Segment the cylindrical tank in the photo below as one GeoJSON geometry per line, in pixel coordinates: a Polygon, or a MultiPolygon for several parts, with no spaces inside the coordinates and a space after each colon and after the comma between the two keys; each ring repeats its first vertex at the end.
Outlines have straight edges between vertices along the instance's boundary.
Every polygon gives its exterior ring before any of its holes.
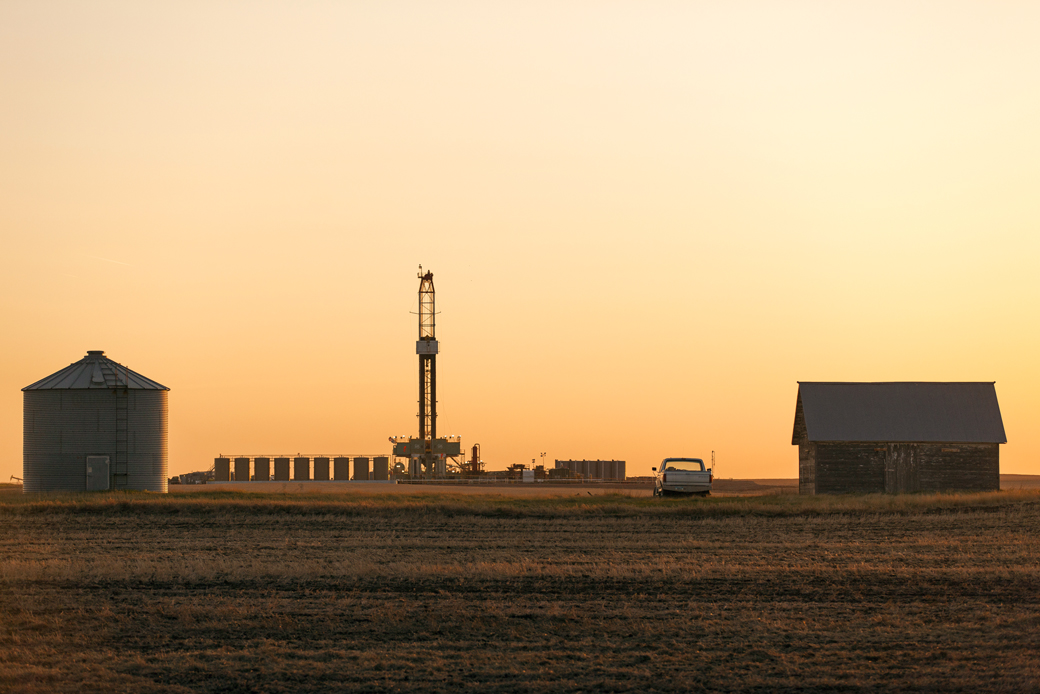
{"type": "Polygon", "coordinates": [[[333,463],[334,470],[333,479],[339,481],[346,481],[350,479],[350,470],[349,472],[350,460],[348,457],[335,457],[333,463]]]}
{"type": "Polygon", "coordinates": [[[378,456],[373,458],[372,480],[385,481],[389,480],[389,457],[383,456],[378,456]]]}
{"type": "Polygon", "coordinates": [[[354,474],[353,479],[357,481],[361,480],[365,481],[369,480],[369,457],[356,457],[353,459],[354,469],[354,474]]]}
{"type": "Polygon", "coordinates": [[[236,457],[234,460],[234,475],[235,481],[250,481],[250,458],[246,457],[236,457]]]}
{"type": "Polygon", "coordinates": [[[168,388],[105,357],[103,351],[89,351],[83,359],[23,389],[23,472],[25,492],[83,491],[88,488],[87,457],[94,461],[93,474],[104,467],[98,463],[108,458],[108,481],[91,479],[90,489],[120,489],[168,492],[168,388]]]}
{"type": "Polygon", "coordinates": [[[288,481],[290,478],[290,459],[287,457],[276,457],[274,461],[274,481],[288,481]]]}
{"type": "Polygon", "coordinates": [[[330,473],[330,458],[320,456],[313,459],[313,479],[317,481],[328,481],[330,478],[329,471],[330,473]]]}
{"type": "Polygon", "coordinates": [[[225,482],[230,480],[230,469],[231,462],[230,458],[222,457],[214,458],[214,481],[219,482],[225,482]]]}
{"type": "Polygon", "coordinates": [[[270,457],[256,457],[254,460],[254,477],[256,481],[270,481],[270,457]]]}

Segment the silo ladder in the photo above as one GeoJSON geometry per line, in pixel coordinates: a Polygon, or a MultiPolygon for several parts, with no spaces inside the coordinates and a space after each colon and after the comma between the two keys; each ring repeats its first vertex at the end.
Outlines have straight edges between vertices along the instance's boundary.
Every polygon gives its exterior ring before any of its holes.
{"type": "Polygon", "coordinates": [[[128,487],[128,411],[129,389],[117,390],[116,415],[116,451],[113,475],[113,487],[117,489],[128,487]]]}

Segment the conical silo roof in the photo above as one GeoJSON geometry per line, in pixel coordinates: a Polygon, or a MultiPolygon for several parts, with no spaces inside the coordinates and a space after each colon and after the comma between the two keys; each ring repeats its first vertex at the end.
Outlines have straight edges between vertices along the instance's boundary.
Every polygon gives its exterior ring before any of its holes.
{"type": "Polygon", "coordinates": [[[102,350],[90,350],[84,358],[53,374],[22,389],[24,391],[34,390],[127,388],[137,390],[169,390],[169,388],[133,371],[106,357],[102,350]]]}

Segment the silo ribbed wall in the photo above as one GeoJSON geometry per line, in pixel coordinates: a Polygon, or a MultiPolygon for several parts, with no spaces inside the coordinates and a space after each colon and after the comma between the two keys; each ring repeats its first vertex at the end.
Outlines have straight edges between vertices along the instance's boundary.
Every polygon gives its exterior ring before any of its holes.
{"type": "Polygon", "coordinates": [[[168,391],[159,391],[131,390],[130,395],[128,419],[130,435],[129,444],[127,488],[166,493],[168,489],[168,391]]]}
{"type": "Polygon", "coordinates": [[[23,472],[25,492],[84,491],[86,487],[86,457],[96,455],[110,458],[111,488],[166,492],[168,488],[168,395],[166,391],[80,389],[76,390],[27,390],[23,392],[23,472]],[[119,398],[124,398],[126,407],[126,436],[121,438],[119,430],[119,398]]]}

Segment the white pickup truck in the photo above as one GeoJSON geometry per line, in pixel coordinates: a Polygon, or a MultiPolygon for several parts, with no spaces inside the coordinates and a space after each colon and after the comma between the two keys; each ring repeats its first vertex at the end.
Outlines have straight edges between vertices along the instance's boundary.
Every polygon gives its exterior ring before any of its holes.
{"type": "Polygon", "coordinates": [[[711,492],[713,477],[711,468],[706,468],[703,460],[695,458],[665,458],[661,464],[660,469],[652,468],[656,474],[653,496],[662,496],[675,494],[708,496],[711,492]]]}

